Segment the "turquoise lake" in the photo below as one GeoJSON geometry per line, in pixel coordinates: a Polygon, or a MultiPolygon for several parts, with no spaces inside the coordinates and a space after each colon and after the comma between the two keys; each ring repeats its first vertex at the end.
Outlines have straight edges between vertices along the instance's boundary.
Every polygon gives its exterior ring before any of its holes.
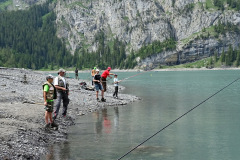
{"type": "MultiPolygon", "coordinates": [[[[233,81],[240,77],[240,71],[218,71],[211,70],[207,71],[181,71],[147,72],[122,82],[121,84],[127,88],[123,91],[120,91],[119,97],[124,96],[120,93],[132,94],[142,98],[142,100],[123,106],[109,107],[103,110],[80,117],[76,120],[76,125],[70,127],[70,131],[68,135],[68,141],[64,143],[52,146],[53,154],[50,159],[65,160],[116,160],[133,148],[157,132],[183,114],[213,94],[233,81]]],[[[192,111],[159,133],[134,151],[125,156],[122,160],[234,160],[239,159],[240,153],[240,90],[240,80],[239,80],[192,111]]],[[[118,72],[118,78],[121,79],[137,74],[137,72],[118,72]]],[[[85,73],[79,73],[79,78],[89,79],[89,74],[85,73]]]]}

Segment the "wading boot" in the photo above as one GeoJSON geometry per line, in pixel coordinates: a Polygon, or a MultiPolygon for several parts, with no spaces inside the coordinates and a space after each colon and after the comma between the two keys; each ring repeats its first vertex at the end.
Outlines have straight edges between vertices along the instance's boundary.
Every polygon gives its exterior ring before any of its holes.
{"type": "Polygon", "coordinates": [[[57,125],[54,121],[51,125],[51,128],[55,129],[53,130],[58,130],[58,123],[57,125]]]}
{"type": "Polygon", "coordinates": [[[106,99],[102,98],[101,100],[102,102],[106,102],[106,99]]]}
{"type": "Polygon", "coordinates": [[[46,124],[44,128],[46,129],[44,130],[49,130],[51,126],[50,127],[50,123],[49,123],[47,124],[46,124]]]}

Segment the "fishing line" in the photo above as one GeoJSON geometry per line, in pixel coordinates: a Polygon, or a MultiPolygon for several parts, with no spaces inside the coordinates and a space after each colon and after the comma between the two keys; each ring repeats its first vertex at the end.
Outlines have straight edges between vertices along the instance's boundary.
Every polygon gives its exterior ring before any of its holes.
{"type": "Polygon", "coordinates": [[[146,71],[133,75],[128,77],[121,80],[119,81],[121,82],[129,79],[137,76],[148,72],[151,72],[151,70],[147,71],[146,71]]]}
{"type": "Polygon", "coordinates": [[[234,83],[240,79],[240,78],[237,78],[237,79],[227,85],[207,98],[207,99],[204,100],[200,103],[183,114],[176,119],[174,120],[170,123],[154,134],[145,140],[135,147],[119,158],[117,159],[120,160],[136,149],[143,144],[155,136],[159,133],[167,128],[180,119],[186,115],[190,112],[192,111],[207,101],[222,91],[234,83]]]}

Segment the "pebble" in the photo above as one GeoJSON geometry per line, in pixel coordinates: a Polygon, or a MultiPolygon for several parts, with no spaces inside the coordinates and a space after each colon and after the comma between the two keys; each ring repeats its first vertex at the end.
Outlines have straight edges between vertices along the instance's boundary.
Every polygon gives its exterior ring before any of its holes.
{"type": "MultiPolygon", "coordinates": [[[[108,106],[124,105],[133,101],[139,100],[139,98],[131,95],[119,94],[122,99],[115,99],[111,96],[114,91],[114,85],[108,85],[108,90],[104,94],[108,102],[96,102],[96,92],[82,89],[79,90],[79,83],[84,80],[67,79],[70,85],[70,92],[69,98],[70,100],[67,118],[63,118],[60,116],[55,120],[59,127],[57,131],[53,130],[47,131],[43,128],[45,126],[44,119],[44,112],[39,116],[27,115],[30,117],[24,118],[4,112],[6,110],[0,110],[0,118],[14,119],[15,123],[13,124],[8,124],[18,128],[16,133],[2,137],[2,141],[0,141],[0,159],[40,159],[41,155],[45,154],[48,150],[47,146],[57,142],[61,142],[67,139],[68,126],[74,125],[74,121],[76,117],[85,115],[92,112],[102,109],[108,106]],[[23,120],[29,124],[41,125],[42,127],[38,128],[34,128],[30,126],[26,126],[17,122],[22,122],[23,120]],[[71,89],[75,90],[71,92],[71,89]]],[[[0,103],[19,104],[26,104],[26,106],[32,105],[38,107],[40,106],[35,103],[43,103],[42,96],[42,85],[45,81],[46,72],[35,72],[31,70],[24,69],[6,68],[0,67],[0,92],[5,94],[0,94],[0,103]],[[27,80],[26,78],[27,83],[22,83],[24,74],[26,74],[27,80]]],[[[125,88],[121,86],[121,92],[125,88]]],[[[16,113],[21,111],[17,109],[16,113]]],[[[90,82],[86,83],[90,85],[90,82]]],[[[5,122],[3,125],[7,125],[5,122]]],[[[7,128],[11,130],[11,127],[7,128]]]]}

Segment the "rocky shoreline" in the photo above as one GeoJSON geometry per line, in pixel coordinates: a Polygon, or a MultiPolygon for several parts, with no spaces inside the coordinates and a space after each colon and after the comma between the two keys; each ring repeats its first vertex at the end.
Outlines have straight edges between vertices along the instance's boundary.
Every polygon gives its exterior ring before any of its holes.
{"type": "Polygon", "coordinates": [[[70,101],[68,109],[68,115],[66,119],[60,116],[56,120],[59,125],[59,130],[57,131],[51,130],[47,132],[44,128],[45,123],[44,120],[44,114],[45,112],[43,104],[42,91],[42,85],[45,81],[46,72],[36,72],[31,70],[0,67],[0,125],[0,159],[39,159],[42,155],[47,153],[47,147],[52,144],[62,142],[67,140],[68,126],[74,125],[74,120],[78,117],[99,110],[108,106],[124,105],[139,100],[138,97],[131,95],[121,94],[121,90],[125,89],[120,85],[120,95],[121,99],[116,99],[112,98],[113,88],[112,84],[108,86],[108,90],[105,95],[107,102],[97,102],[96,100],[95,91],[90,91],[80,88],[79,84],[82,80],[68,79],[70,86],[70,96],[69,94],[70,101]]]}

